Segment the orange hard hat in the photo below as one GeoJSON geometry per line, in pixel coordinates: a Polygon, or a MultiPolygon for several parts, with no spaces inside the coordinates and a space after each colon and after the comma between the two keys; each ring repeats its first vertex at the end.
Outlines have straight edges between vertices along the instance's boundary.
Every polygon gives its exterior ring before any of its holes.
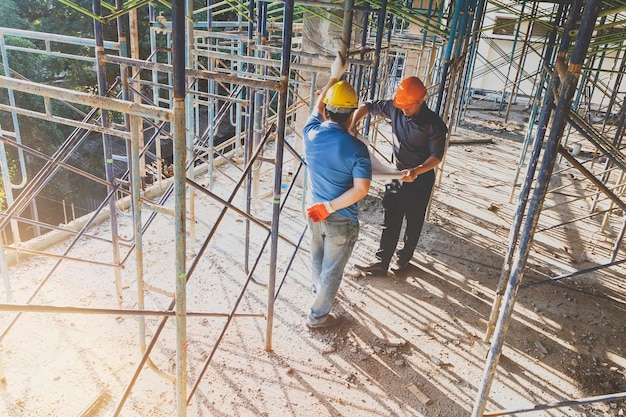
{"type": "Polygon", "coordinates": [[[419,102],[423,102],[426,95],[426,89],[421,80],[418,77],[412,76],[404,79],[400,84],[396,92],[393,103],[396,108],[403,109],[407,109],[419,102]]]}

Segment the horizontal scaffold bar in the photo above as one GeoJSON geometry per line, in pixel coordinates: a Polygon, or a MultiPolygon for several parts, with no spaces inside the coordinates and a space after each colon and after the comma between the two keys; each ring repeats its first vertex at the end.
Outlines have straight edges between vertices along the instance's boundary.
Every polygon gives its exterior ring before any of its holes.
{"type": "MultiPolygon", "coordinates": [[[[245,73],[251,77],[243,77],[203,70],[186,69],[186,75],[202,79],[208,79],[222,81],[234,84],[276,91],[281,91],[281,82],[275,81],[268,81],[258,78],[251,78],[252,73],[245,73]]],[[[104,60],[109,63],[132,66],[141,69],[166,73],[171,73],[173,70],[173,66],[168,64],[155,63],[132,59],[118,56],[106,55],[104,60]]]]}
{"type": "Polygon", "coordinates": [[[106,97],[55,87],[23,80],[19,80],[4,76],[0,76],[0,85],[2,88],[11,89],[40,96],[84,105],[147,118],[154,118],[169,122],[173,120],[173,113],[171,110],[143,104],[112,98],[106,97]]]}
{"type": "MultiPolygon", "coordinates": [[[[21,37],[23,38],[41,40],[45,41],[47,46],[52,42],[68,44],[91,47],[96,48],[96,43],[94,39],[63,35],[58,34],[16,29],[4,27],[0,27],[0,35],[21,37]]],[[[120,50],[119,42],[105,41],[103,43],[105,49],[116,50],[120,50]]]]}

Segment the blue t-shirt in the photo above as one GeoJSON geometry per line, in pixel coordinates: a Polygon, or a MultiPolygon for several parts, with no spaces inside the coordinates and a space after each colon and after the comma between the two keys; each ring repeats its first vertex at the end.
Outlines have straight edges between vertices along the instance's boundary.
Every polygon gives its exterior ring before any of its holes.
{"type": "MultiPolygon", "coordinates": [[[[348,133],[344,127],[336,123],[324,121],[323,116],[315,111],[309,118],[303,129],[305,155],[308,171],[309,204],[330,201],[352,188],[354,178],[372,179],[371,163],[366,145],[348,133]]],[[[358,207],[355,203],[336,212],[354,222],[358,222],[358,207]]]]}

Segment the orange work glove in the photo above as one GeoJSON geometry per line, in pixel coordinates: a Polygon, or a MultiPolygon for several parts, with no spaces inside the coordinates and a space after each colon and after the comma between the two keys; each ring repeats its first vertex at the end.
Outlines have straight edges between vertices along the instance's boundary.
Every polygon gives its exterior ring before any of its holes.
{"type": "Polygon", "coordinates": [[[317,223],[325,219],[332,213],[335,211],[331,206],[330,202],[324,202],[322,203],[318,203],[311,206],[307,209],[308,218],[317,223]]]}

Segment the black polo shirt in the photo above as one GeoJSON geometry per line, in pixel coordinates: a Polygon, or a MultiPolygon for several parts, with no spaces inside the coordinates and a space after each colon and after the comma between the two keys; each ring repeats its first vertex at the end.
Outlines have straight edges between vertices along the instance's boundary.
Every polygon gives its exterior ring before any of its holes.
{"type": "Polygon", "coordinates": [[[408,117],[399,109],[393,106],[393,100],[366,102],[369,112],[373,115],[382,115],[391,120],[393,138],[393,161],[399,170],[414,168],[421,164],[431,156],[442,160],[445,152],[446,146],[447,127],[441,118],[424,104],[417,116],[408,117]]]}

